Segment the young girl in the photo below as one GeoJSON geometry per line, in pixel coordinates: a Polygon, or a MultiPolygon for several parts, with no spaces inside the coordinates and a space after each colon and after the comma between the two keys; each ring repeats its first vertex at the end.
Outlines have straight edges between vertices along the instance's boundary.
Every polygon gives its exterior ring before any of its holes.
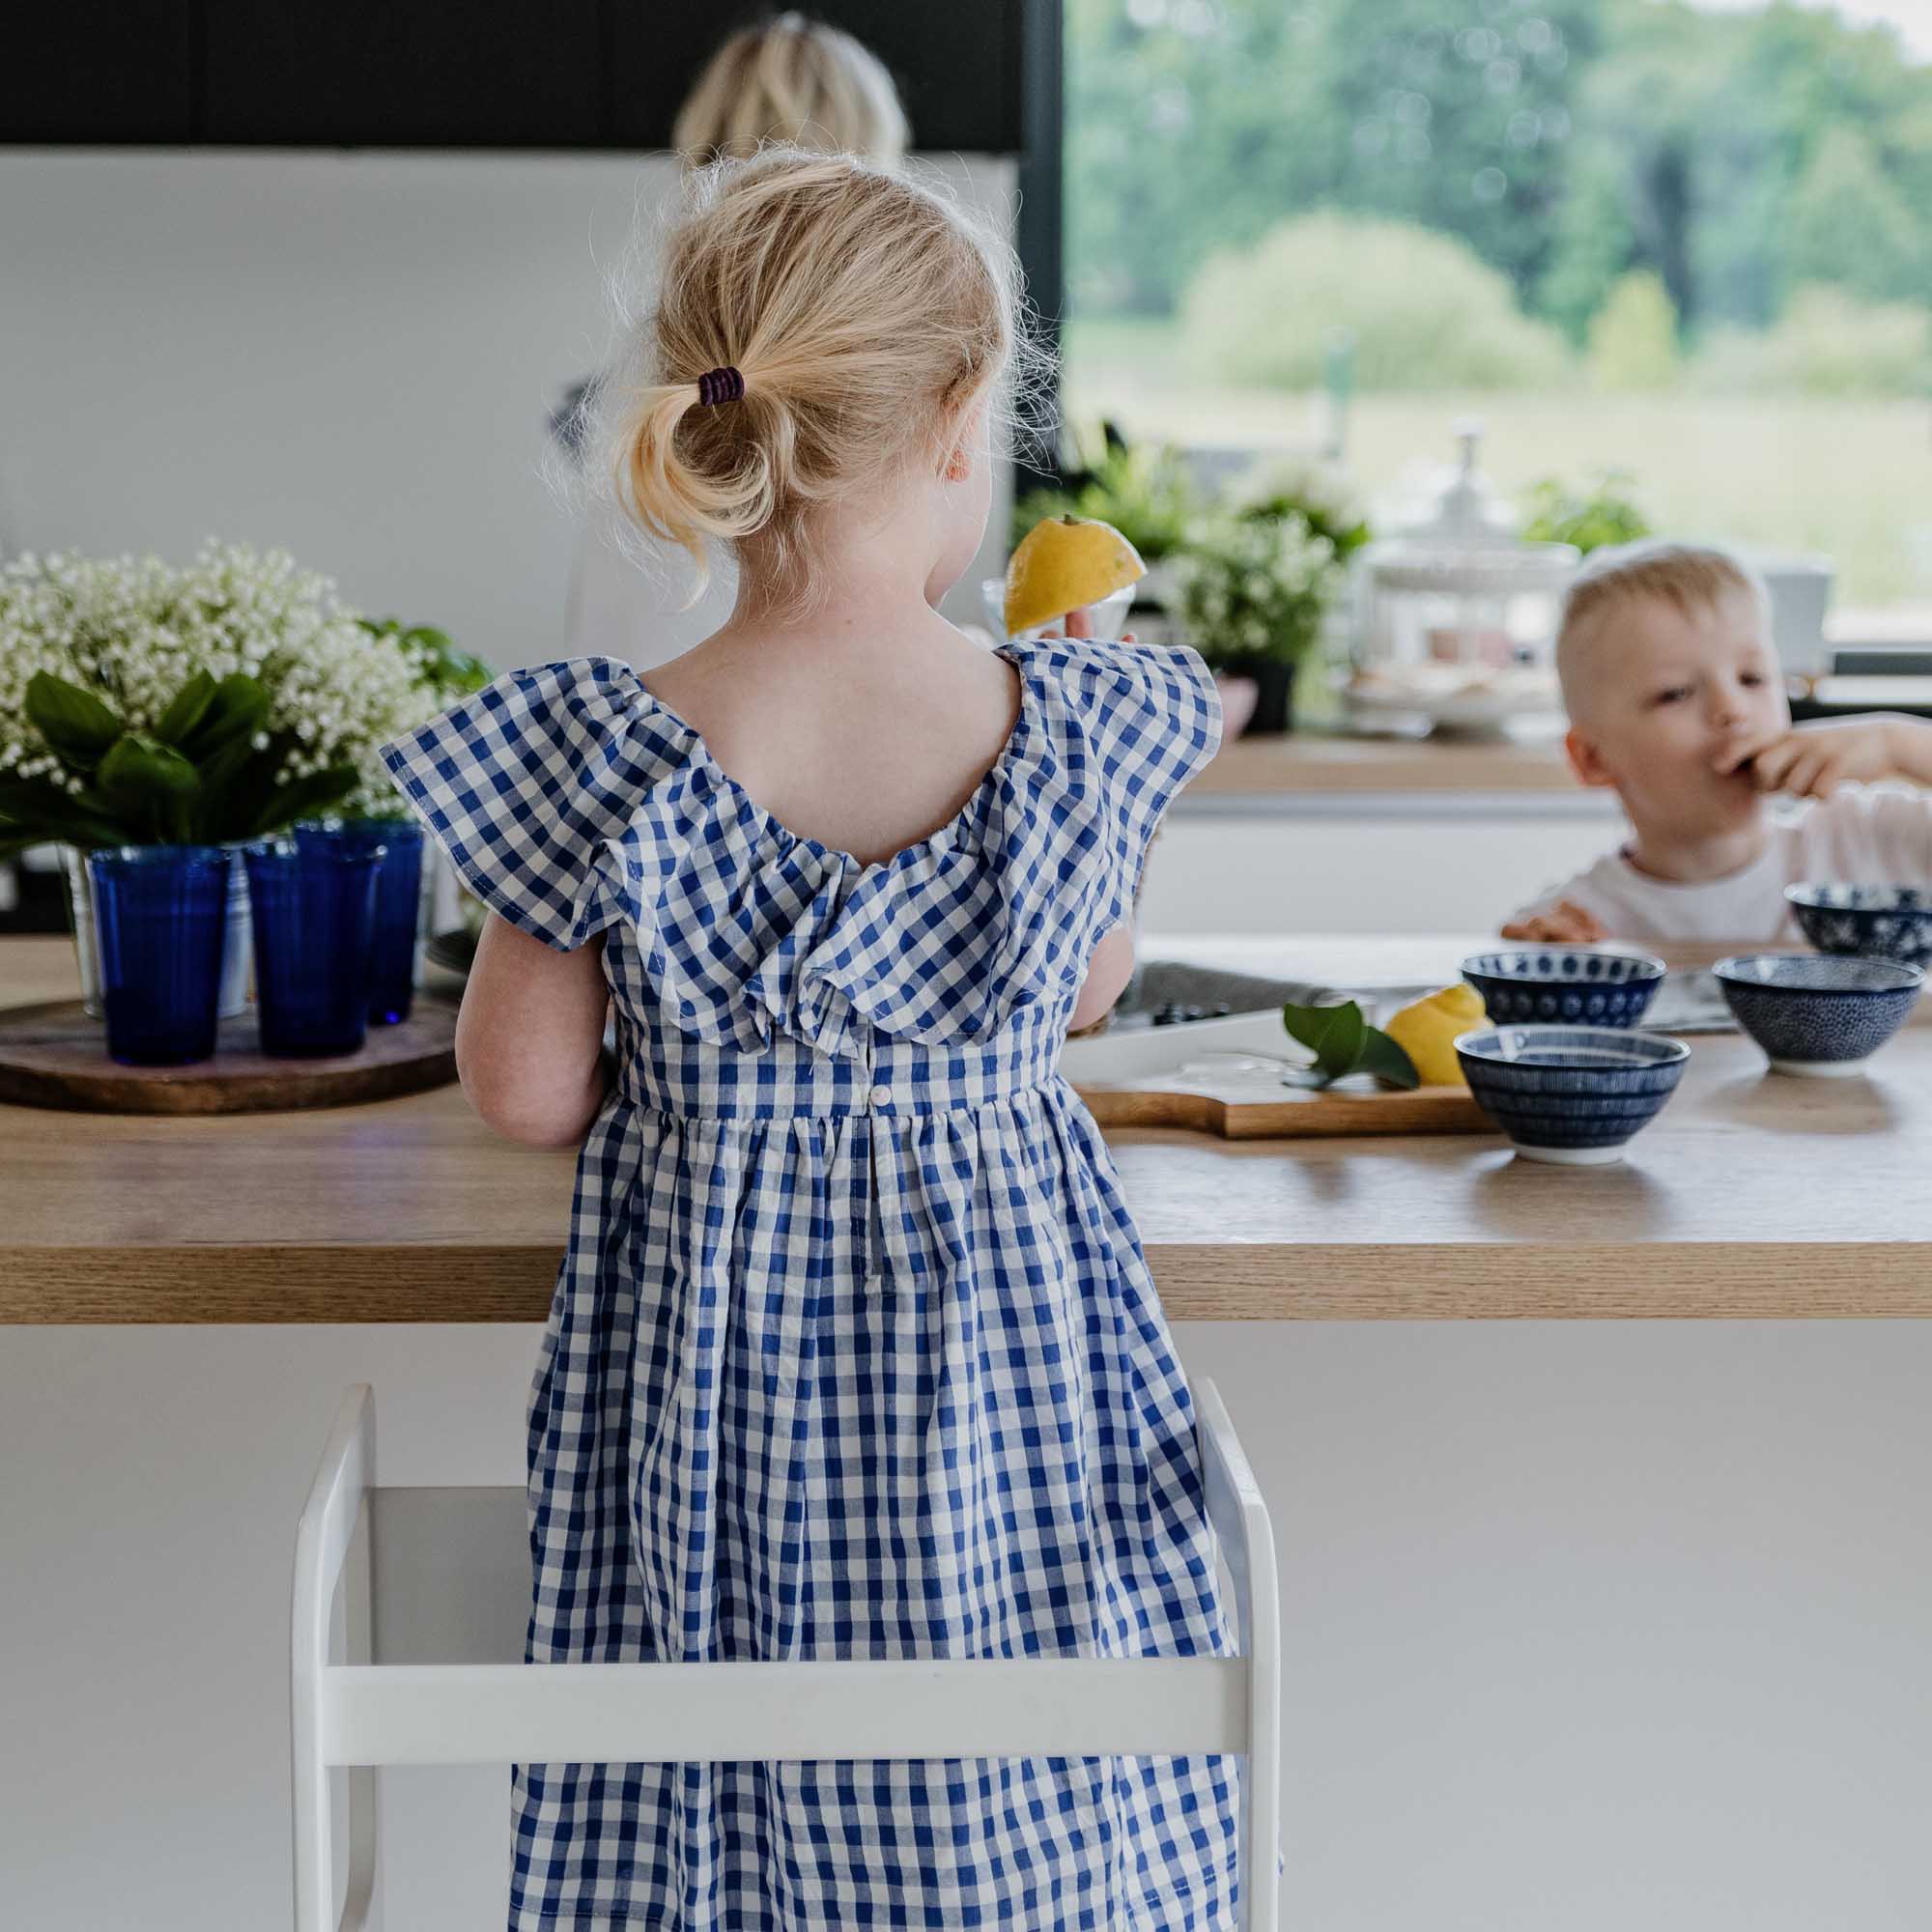
{"type": "MultiPolygon", "coordinates": [[[[534,1662],[1229,1654],[1186,1385],[1105,1144],[1056,1066],[1065,1032],[1110,1006],[1131,968],[1130,905],[1149,839],[1170,798],[1218,745],[1215,689],[1192,651],[1065,639],[980,649],[933,609],[976,551],[987,514],[992,422],[1016,336],[1011,257],[916,182],[856,160],[778,150],[704,171],[670,246],[650,336],[658,380],[636,393],[613,456],[627,508],[661,538],[735,550],[742,587],[723,629],[644,679],[604,657],[514,671],[384,753],[390,769],[490,912],[463,1006],[457,1048],[463,1085],[486,1122],[533,1145],[582,1146],[571,1228],[528,1410],[534,1662]],[[600,1053],[608,1002],[616,1004],[617,1054],[600,1053]]],[[[519,1766],[512,1927],[793,1928],[1020,1926],[1206,1932],[1234,1922],[1237,1765],[1203,1757],[519,1766]]]]}

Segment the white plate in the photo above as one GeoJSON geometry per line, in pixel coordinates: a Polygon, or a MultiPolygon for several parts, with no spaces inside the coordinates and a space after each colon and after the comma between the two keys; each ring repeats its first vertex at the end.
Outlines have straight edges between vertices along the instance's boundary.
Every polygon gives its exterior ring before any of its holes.
{"type": "Polygon", "coordinates": [[[1244,1059],[1266,1058],[1279,1061],[1282,1072],[1312,1064],[1312,1056],[1286,1033],[1278,1008],[1257,1011],[1103,1034],[1088,1038],[1066,1040],[1061,1054],[1060,1070],[1068,1081],[1079,1086],[1110,1085],[1172,1072],[1212,1054],[1244,1059]]]}
{"type": "Polygon", "coordinates": [[[1560,702],[1554,695],[1464,693],[1442,696],[1378,692],[1360,692],[1350,689],[1346,695],[1349,707],[1368,717],[1422,717],[1451,727],[1470,728],[1494,725],[1524,718],[1560,716],[1560,702]]]}

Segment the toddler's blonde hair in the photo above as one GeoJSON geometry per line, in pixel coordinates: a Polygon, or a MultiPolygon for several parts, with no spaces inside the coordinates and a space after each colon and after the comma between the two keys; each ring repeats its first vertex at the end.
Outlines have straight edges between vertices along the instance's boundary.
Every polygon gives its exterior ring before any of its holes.
{"type": "Polygon", "coordinates": [[[807,148],[864,153],[888,161],[902,155],[910,142],[908,126],[893,79],[879,59],[848,33],[789,11],[765,23],[747,27],[731,35],[709,60],[672,128],[673,145],[690,164],[701,164],[722,156],[747,157],[768,139],[781,139],[807,148]]]}
{"type": "Polygon", "coordinates": [[[1761,576],[1722,548],[1659,540],[1650,540],[1595,551],[1573,581],[1563,604],[1556,639],[1556,667],[1567,703],[1572,710],[1578,660],[1609,618],[1644,601],[1661,602],[1688,617],[1718,608],[1726,597],[1742,594],[1752,599],[1767,622],[1770,611],[1769,591],[1761,576]]]}
{"type": "Polygon", "coordinates": [[[1024,344],[1018,270],[1009,245],[935,186],[848,155],[815,155],[786,145],[697,169],[687,179],[685,212],[668,238],[656,309],[637,333],[638,376],[616,390],[606,460],[622,509],[652,536],[683,546],[697,565],[697,597],[708,578],[705,543],[758,544],[760,567],[787,596],[800,595],[801,538],[814,509],[829,502],[871,500],[944,454],[942,440],[979,397],[997,409],[1024,344]],[[742,400],[701,404],[697,379],[726,365],[743,376],[742,400]]]}

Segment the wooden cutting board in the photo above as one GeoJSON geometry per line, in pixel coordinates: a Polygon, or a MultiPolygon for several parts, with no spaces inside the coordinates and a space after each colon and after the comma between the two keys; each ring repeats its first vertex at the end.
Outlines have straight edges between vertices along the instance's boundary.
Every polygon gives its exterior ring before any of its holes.
{"type": "Polygon", "coordinates": [[[1321,1089],[1290,1084],[1290,1075],[1307,1065],[1307,1056],[1287,1034],[1276,1010],[1098,1036],[1066,1043],[1060,1065],[1100,1126],[1189,1127],[1230,1139],[1498,1131],[1463,1087],[1394,1090],[1361,1074],[1321,1089]]]}

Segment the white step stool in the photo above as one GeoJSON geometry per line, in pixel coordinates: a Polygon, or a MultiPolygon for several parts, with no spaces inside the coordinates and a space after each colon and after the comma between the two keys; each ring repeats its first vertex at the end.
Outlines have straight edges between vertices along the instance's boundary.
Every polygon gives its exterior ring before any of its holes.
{"type": "Polygon", "coordinates": [[[376,1767],[387,1764],[636,1762],[1229,1753],[1243,1755],[1239,1852],[1243,1932],[1275,1932],[1278,1925],[1280,1640],[1275,1555],[1266,1509],[1213,1383],[1192,1382],[1207,1505],[1231,1578],[1239,1656],[526,1664],[523,1660],[531,1598],[525,1492],[520,1488],[378,1488],[372,1387],[348,1389],[298,1524],[294,1574],[292,1701],[295,1932],[355,1932],[367,1924],[376,1877],[376,1767]],[[333,1908],[332,1767],[349,1767],[347,1894],[338,1919],[333,1908]],[[344,1577],[345,1663],[329,1659],[333,1602],[344,1577]]]}

